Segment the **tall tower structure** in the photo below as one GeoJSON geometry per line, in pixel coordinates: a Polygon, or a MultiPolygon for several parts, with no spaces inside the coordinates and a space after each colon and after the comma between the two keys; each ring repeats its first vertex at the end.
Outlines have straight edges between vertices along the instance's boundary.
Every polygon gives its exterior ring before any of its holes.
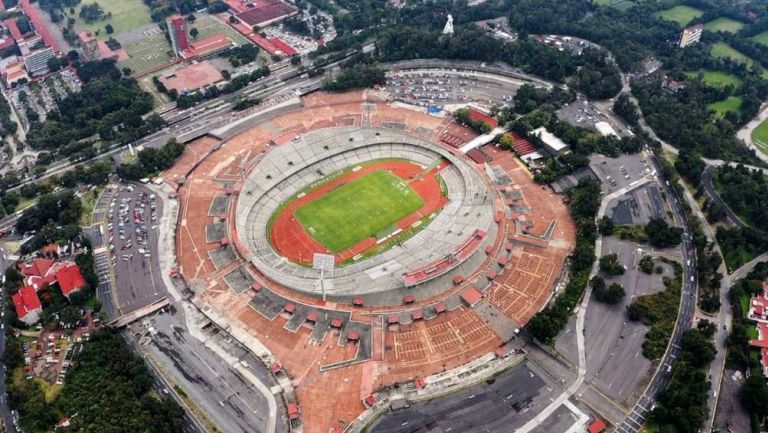
{"type": "Polygon", "coordinates": [[[454,31],[453,23],[453,19],[452,15],[448,14],[446,23],[442,33],[446,35],[453,35],[454,31]]]}

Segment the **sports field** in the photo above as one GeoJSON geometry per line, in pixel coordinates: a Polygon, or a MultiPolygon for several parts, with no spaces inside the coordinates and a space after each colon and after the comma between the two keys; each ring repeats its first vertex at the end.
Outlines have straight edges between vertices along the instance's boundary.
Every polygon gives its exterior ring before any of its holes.
{"type": "Polygon", "coordinates": [[[709,108],[715,111],[718,116],[722,116],[729,112],[733,112],[737,113],[741,111],[742,98],[739,96],[730,96],[726,98],[726,99],[708,104],[709,108]]]}
{"type": "Polygon", "coordinates": [[[421,208],[425,201],[402,179],[384,170],[378,170],[334,189],[325,195],[305,204],[296,210],[294,215],[304,229],[325,248],[334,253],[342,251],[390,227],[399,220],[421,208]]]}
{"type": "Polygon", "coordinates": [[[741,87],[742,82],[740,78],[722,71],[707,69],[704,70],[694,71],[686,71],[685,74],[687,78],[699,79],[699,74],[702,74],[701,80],[705,85],[716,88],[723,88],[729,85],[733,86],[735,90],[741,87]]]}
{"type": "Polygon", "coordinates": [[[768,155],[768,120],[765,120],[753,130],[752,135],[752,139],[754,144],[763,154],[768,155]]]}
{"type": "Polygon", "coordinates": [[[127,67],[136,73],[144,71],[158,66],[167,63],[171,60],[169,53],[172,49],[162,31],[157,28],[145,31],[144,38],[133,43],[122,46],[131,58],[119,63],[120,68],[127,67]]]}
{"type": "Polygon", "coordinates": [[[85,22],[79,15],[82,6],[86,4],[92,4],[94,1],[84,1],[74,8],[74,14],[70,13],[69,8],[64,7],[64,12],[70,17],[75,19],[75,27],[79,30],[87,30],[95,33],[99,30],[98,39],[107,40],[110,36],[114,36],[152,23],[149,8],[140,0],[94,0],[100,5],[104,12],[104,14],[111,13],[111,17],[90,23],[85,22]],[[110,35],[104,29],[109,22],[114,29],[114,33],[110,35]]]}
{"type": "Polygon", "coordinates": [[[241,45],[250,43],[243,35],[236,31],[231,27],[220,20],[215,16],[199,13],[201,14],[196,14],[196,20],[192,23],[188,23],[188,29],[196,28],[199,34],[198,39],[218,33],[223,34],[228,37],[236,44],[241,45]]]}
{"type": "Polygon", "coordinates": [[[768,45],[768,31],[765,31],[749,38],[756,42],[764,45],[768,45]]]}
{"type": "Polygon", "coordinates": [[[657,17],[664,20],[677,22],[681,26],[685,26],[693,20],[703,15],[701,10],[688,6],[677,6],[672,8],[656,13],[657,17]]]}
{"type": "Polygon", "coordinates": [[[716,32],[736,33],[744,27],[744,24],[738,21],[725,17],[720,17],[705,24],[703,28],[707,31],[716,32]]]}

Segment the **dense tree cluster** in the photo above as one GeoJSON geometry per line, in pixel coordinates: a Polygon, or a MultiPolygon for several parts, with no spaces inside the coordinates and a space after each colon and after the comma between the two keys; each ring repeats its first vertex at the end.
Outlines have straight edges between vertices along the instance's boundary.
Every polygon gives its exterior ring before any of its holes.
{"type": "Polygon", "coordinates": [[[258,56],[259,50],[254,44],[244,44],[239,46],[230,48],[225,51],[221,54],[222,57],[226,57],[232,66],[236,67],[250,63],[256,60],[258,56]]]}
{"type": "Polygon", "coordinates": [[[583,50],[582,55],[579,59],[579,69],[570,84],[575,88],[582,92],[592,99],[607,99],[616,96],[620,91],[622,87],[621,77],[619,71],[610,60],[605,52],[592,48],[583,50]]]}
{"type": "Polygon", "coordinates": [[[640,114],[637,107],[627,93],[621,93],[615,101],[613,107],[613,111],[629,125],[633,127],[637,126],[638,124],[640,114]]]}
{"type": "Polygon", "coordinates": [[[617,254],[613,253],[602,256],[599,261],[599,266],[600,270],[604,272],[608,275],[613,276],[621,275],[625,273],[625,269],[623,265],[618,260],[617,254]]]}
{"type": "Polygon", "coordinates": [[[679,153],[674,165],[678,172],[683,178],[694,186],[698,186],[701,181],[702,174],[705,168],[705,164],[700,155],[693,150],[687,149],[682,149],[679,153]]]}
{"type": "MultiPolygon", "coordinates": [[[[183,410],[169,398],[159,399],[150,392],[153,380],[142,360],[130,352],[118,330],[106,328],[94,333],[77,356],[68,374],[61,392],[50,401],[44,394],[36,381],[9,380],[9,399],[20,414],[21,424],[27,432],[39,433],[51,431],[58,420],[70,416],[70,426],[58,429],[70,433],[101,432],[135,432],[152,433],[179,432],[184,430],[183,410]]],[[[10,343],[13,359],[8,372],[23,366],[23,358],[18,360],[18,340],[14,338],[10,343]]]]}
{"type": "Polygon", "coordinates": [[[603,278],[599,276],[595,276],[589,282],[596,300],[599,302],[605,303],[611,305],[615,305],[621,302],[625,295],[625,290],[620,284],[616,283],[607,284],[603,278]]]}
{"type": "Polygon", "coordinates": [[[566,324],[571,313],[581,298],[589,281],[589,275],[595,259],[594,247],[597,236],[595,220],[600,200],[600,183],[594,180],[585,180],[567,192],[570,202],[570,213],[576,224],[577,230],[576,246],[571,257],[570,276],[565,289],[551,305],[535,315],[528,325],[528,329],[533,337],[546,344],[550,344],[566,324]]]}
{"type": "Polygon", "coordinates": [[[332,91],[340,91],[358,88],[365,88],[385,84],[385,74],[383,70],[375,66],[364,64],[355,65],[342,71],[339,75],[331,79],[324,80],[324,89],[332,91]]]}
{"type": "Polygon", "coordinates": [[[680,244],[682,240],[683,229],[678,227],[671,227],[665,220],[657,218],[651,218],[644,230],[648,238],[649,243],[653,246],[663,248],[672,247],[680,244]]]}
{"type": "Polygon", "coordinates": [[[462,108],[457,110],[453,113],[455,118],[461,123],[473,129],[477,132],[481,134],[485,134],[491,131],[492,127],[487,122],[480,120],[476,120],[472,119],[468,108],[462,108]]]}
{"type": "Polygon", "coordinates": [[[147,148],[139,151],[136,160],[128,164],[122,164],[117,171],[121,178],[131,180],[138,180],[149,176],[171,166],[182,154],[184,150],[184,144],[179,142],[175,139],[170,139],[161,149],[151,148],[147,148]]]}
{"type": "Polygon", "coordinates": [[[759,228],[764,228],[768,217],[768,178],[761,171],[748,169],[742,165],[734,167],[725,165],[717,168],[713,177],[713,181],[717,186],[721,197],[726,203],[742,220],[759,228]]]}
{"type": "Polygon", "coordinates": [[[729,228],[718,226],[716,230],[716,238],[723,254],[728,269],[732,271],[738,268],[747,262],[750,258],[755,257],[768,250],[768,233],[750,226],[742,229],[737,227],[729,228]]]}
{"type": "Polygon", "coordinates": [[[97,133],[102,141],[126,143],[133,141],[160,127],[162,123],[149,123],[141,117],[152,109],[153,105],[151,96],[141,90],[134,79],[123,78],[121,72],[114,67],[114,61],[103,60],[78,65],[78,74],[84,82],[82,90],[58,102],[58,109],[50,113],[44,123],[31,125],[27,141],[32,148],[40,150],[57,150],[65,154],[81,153],[88,149],[92,149],[92,143],[85,139],[95,139],[97,133]]]}
{"type": "Polygon", "coordinates": [[[662,427],[662,431],[666,428],[682,433],[697,433],[707,418],[707,398],[711,385],[707,377],[707,367],[714,358],[716,350],[712,341],[714,328],[701,321],[699,329],[693,329],[684,331],[681,342],[681,354],[674,365],[671,381],[667,388],[659,393],[657,406],[650,412],[649,422],[662,427]]]}

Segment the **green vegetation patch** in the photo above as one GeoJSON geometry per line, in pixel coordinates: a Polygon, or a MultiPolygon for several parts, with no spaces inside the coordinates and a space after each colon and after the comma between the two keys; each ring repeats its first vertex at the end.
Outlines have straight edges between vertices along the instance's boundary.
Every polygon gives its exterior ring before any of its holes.
{"type": "Polygon", "coordinates": [[[742,29],[745,24],[735,20],[725,17],[720,17],[705,24],[703,28],[707,31],[716,32],[736,33],[742,29]]]}
{"type": "MultiPolygon", "coordinates": [[[[718,42],[713,44],[710,50],[710,56],[717,58],[730,58],[733,62],[742,63],[746,65],[750,68],[754,67],[757,63],[751,58],[745,55],[724,42],[718,42]]],[[[763,70],[762,75],[764,78],[768,79],[768,71],[763,70]]]]}
{"type": "Polygon", "coordinates": [[[94,1],[103,9],[104,18],[99,20],[88,22],[80,16],[83,6],[88,5],[92,5],[93,1],[85,0],[74,8],[75,14],[70,13],[70,9],[65,7],[63,10],[67,16],[75,19],[75,26],[79,31],[86,30],[90,31],[95,34],[99,30],[98,38],[102,40],[106,40],[111,36],[135,29],[152,23],[149,8],[140,0],[98,0],[94,1]],[[114,31],[110,36],[105,29],[106,24],[110,24],[113,27],[114,31]]]}
{"type": "Polygon", "coordinates": [[[703,15],[703,11],[689,6],[677,6],[670,9],[658,12],[656,16],[661,19],[669,21],[673,21],[677,23],[681,26],[685,26],[695,19],[703,15]]]}
{"type": "Polygon", "coordinates": [[[768,31],[765,31],[749,38],[756,42],[768,46],[768,31]]]}
{"type": "Polygon", "coordinates": [[[198,31],[198,39],[219,33],[223,34],[231,39],[236,45],[250,44],[250,42],[241,34],[228,25],[224,23],[215,16],[204,14],[198,14],[195,21],[188,24],[188,29],[196,28],[198,31]]]}
{"type": "Polygon", "coordinates": [[[728,112],[739,113],[741,109],[742,97],[738,96],[730,96],[725,99],[708,104],[708,107],[715,112],[717,116],[724,116],[728,112]]]}
{"type": "Polygon", "coordinates": [[[711,87],[720,89],[732,85],[736,89],[740,88],[742,84],[742,80],[738,77],[734,75],[721,71],[709,69],[703,69],[705,70],[693,71],[689,71],[685,72],[686,77],[694,79],[699,79],[706,85],[711,87]]]}
{"type": "Polygon", "coordinates": [[[306,231],[331,252],[339,252],[385,229],[404,217],[418,210],[424,203],[417,193],[411,189],[405,181],[386,171],[379,170],[336,188],[327,194],[302,206],[295,211],[295,216],[306,231]]]}
{"type": "Polygon", "coordinates": [[[669,261],[675,268],[675,278],[664,277],[665,290],[654,294],[639,296],[634,299],[627,310],[629,318],[634,321],[639,321],[650,327],[643,344],[643,355],[650,360],[660,359],[665,351],[673,330],[679,306],[682,283],[682,267],[679,263],[669,261]]]}
{"type": "Polygon", "coordinates": [[[752,135],[752,139],[755,146],[764,154],[768,155],[768,120],[765,120],[753,130],[752,135]]]}

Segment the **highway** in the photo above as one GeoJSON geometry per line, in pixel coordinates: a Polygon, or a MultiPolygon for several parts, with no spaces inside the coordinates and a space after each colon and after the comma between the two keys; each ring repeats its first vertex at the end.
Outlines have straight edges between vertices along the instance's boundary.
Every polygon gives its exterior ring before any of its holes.
{"type": "Polygon", "coordinates": [[[664,171],[654,156],[652,160],[664,186],[664,191],[670,199],[673,210],[674,218],[678,226],[684,229],[681,247],[683,258],[683,278],[681,298],[678,314],[673,333],[664,355],[655,373],[644,392],[629,414],[616,430],[619,433],[636,433],[642,428],[648,413],[655,406],[657,394],[666,388],[672,378],[672,371],[671,367],[680,354],[680,343],[683,333],[691,327],[696,308],[697,275],[696,268],[696,252],[682,206],[676,192],[665,178],[664,171]]]}

